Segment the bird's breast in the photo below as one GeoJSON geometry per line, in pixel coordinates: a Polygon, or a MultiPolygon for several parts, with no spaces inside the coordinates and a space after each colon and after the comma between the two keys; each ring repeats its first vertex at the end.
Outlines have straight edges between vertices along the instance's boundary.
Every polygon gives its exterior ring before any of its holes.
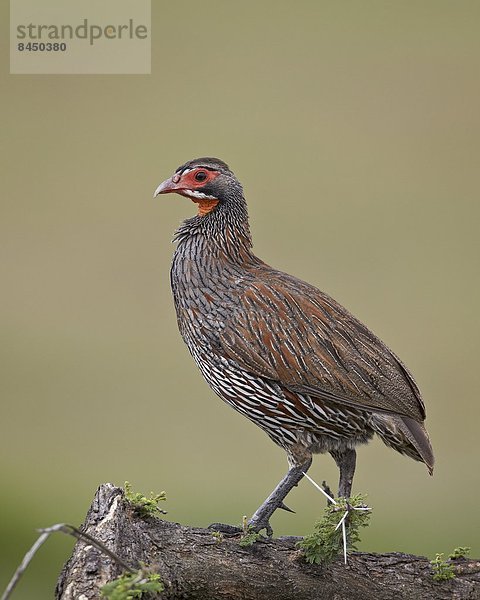
{"type": "Polygon", "coordinates": [[[220,334],[234,309],[235,299],[242,285],[242,276],[223,261],[215,256],[205,248],[191,247],[187,244],[177,247],[173,260],[171,271],[171,284],[180,332],[188,345],[195,344],[215,344],[220,334]]]}

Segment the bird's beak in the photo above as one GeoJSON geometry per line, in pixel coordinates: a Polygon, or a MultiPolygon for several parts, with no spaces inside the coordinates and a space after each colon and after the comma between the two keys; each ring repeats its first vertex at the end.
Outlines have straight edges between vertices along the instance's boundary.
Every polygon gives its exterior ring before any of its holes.
{"type": "Polygon", "coordinates": [[[160,194],[175,192],[181,189],[181,185],[179,184],[180,180],[180,175],[175,175],[170,178],[166,180],[157,187],[154,193],[154,198],[160,194]]]}

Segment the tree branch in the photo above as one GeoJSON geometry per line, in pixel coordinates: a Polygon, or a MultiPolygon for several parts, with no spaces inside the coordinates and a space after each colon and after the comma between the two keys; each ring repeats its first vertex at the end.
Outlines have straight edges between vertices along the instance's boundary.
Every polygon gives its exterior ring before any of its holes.
{"type": "MultiPolygon", "coordinates": [[[[480,562],[475,560],[458,560],[455,567],[456,579],[435,583],[428,558],[398,553],[378,554],[351,553],[347,567],[340,557],[327,567],[306,564],[294,538],[259,541],[250,547],[241,548],[238,538],[220,538],[207,529],[187,527],[152,517],[142,518],[136,516],[120,489],[110,484],[104,484],[98,489],[82,530],[107,547],[133,569],[144,563],[159,573],[166,589],[159,597],[170,600],[184,598],[199,600],[269,600],[321,600],[325,599],[346,600],[448,600],[480,600],[480,562]]],[[[94,546],[84,541],[78,541],[60,576],[56,591],[56,600],[99,599],[101,586],[120,575],[121,569],[117,563],[94,546]]]]}

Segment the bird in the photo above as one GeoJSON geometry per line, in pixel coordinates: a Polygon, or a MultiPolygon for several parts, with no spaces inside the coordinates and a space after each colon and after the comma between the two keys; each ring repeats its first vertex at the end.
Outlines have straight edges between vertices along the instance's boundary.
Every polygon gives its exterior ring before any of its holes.
{"type": "Polygon", "coordinates": [[[225,402],[265,431],[272,441],[286,451],[289,470],[248,522],[253,531],[274,533],[269,520],[278,508],[290,510],[283,502],[290,490],[300,482],[310,466],[314,454],[330,453],[339,468],[338,497],[350,498],[356,463],[356,447],[369,442],[375,434],[389,447],[425,465],[433,475],[434,453],[424,424],[426,413],[420,390],[408,368],[382,341],[337,301],[313,285],[268,265],[253,253],[247,206],[242,185],[227,164],[218,158],[204,157],[188,161],[155,189],[154,196],[176,193],[197,203],[197,214],[183,222],[174,234],[175,249],[170,272],[170,279],[179,331],[202,375],[213,391],[225,402]]]}

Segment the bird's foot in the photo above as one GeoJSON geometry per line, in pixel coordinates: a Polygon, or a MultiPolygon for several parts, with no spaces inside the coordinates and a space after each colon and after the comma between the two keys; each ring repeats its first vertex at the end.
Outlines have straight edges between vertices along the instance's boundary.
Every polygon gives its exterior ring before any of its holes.
{"type": "Polygon", "coordinates": [[[248,529],[258,533],[263,530],[265,530],[267,537],[270,538],[273,536],[273,529],[270,524],[268,518],[256,518],[252,517],[248,522],[248,529]]]}
{"type": "MultiPolygon", "coordinates": [[[[244,516],[243,523],[243,527],[239,527],[234,525],[219,523],[212,523],[206,528],[221,533],[227,536],[234,536],[242,533],[246,533],[247,528],[252,531],[258,533],[265,528],[268,537],[273,536],[273,530],[269,522],[269,519],[272,513],[263,512],[259,509],[249,521],[244,516]]],[[[288,512],[295,513],[295,511],[291,509],[282,501],[280,501],[274,510],[279,508],[288,512]]]]}
{"type": "Polygon", "coordinates": [[[275,502],[270,500],[270,502],[266,502],[259,508],[248,522],[248,527],[252,530],[258,533],[265,528],[266,533],[269,538],[273,536],[273,530],[270,524],[269,519],[277,509],[281,509],[291,513],[295,514],[295,511],[291,509],[281,500],[275,502]]]}
{"type": "Polygon", "coordinates": [[[279,483],[270,495],[256,511],[249,522],[249,526],[255,531],[258,532],[265,529],[268,537],[273,536],[273,530],[269,521],[271,517],[278,508],[291,512],[295,512],[284,503],[285,498],[292,488],[296,486],[303,477],[305,472],[307,471],[311,463],[311,457],[302,465],[291,467],[283,479],[279,483]]]}
{"type": "Polygon", "coordinates": [[[208,525],[207,529],[221,533],[227,537],[239,535],[243,532],[242,528],[238,526],[228,524],[216,523],[208,525]]]}

